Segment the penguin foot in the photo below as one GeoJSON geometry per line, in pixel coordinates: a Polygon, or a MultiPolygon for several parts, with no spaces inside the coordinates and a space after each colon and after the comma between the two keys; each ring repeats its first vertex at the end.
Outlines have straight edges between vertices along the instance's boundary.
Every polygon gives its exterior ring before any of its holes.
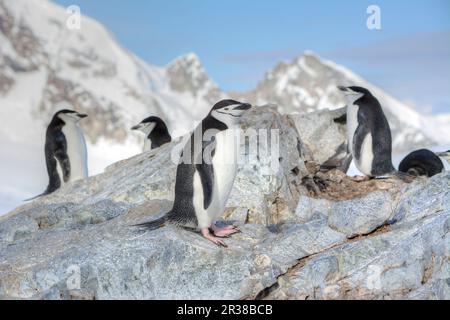
{"type": "Polygon", "coordinates": [[[219,238],[215,236],[210,232],[209,228],[202,228],[201,231],[202,236],[215,244],[219,246],[226,247],[228,246],[219,238]]]}
{"type": "Polygon", "coordinates": [[[229,235],[234,234],[240,232],[236,227],[232,225],[228,225],[223,227],[219,227],[213,223],[211,226],[211,228],[215,236],[223,238],[226,237],[231,236],[229,235]]]}
{"type": "Polygon", "coordinates": [[[353,181],[358,182],[363,182],[368,181],[373,178],[370,177],[368,176],[356,176],[352,178],[353,181]]]}

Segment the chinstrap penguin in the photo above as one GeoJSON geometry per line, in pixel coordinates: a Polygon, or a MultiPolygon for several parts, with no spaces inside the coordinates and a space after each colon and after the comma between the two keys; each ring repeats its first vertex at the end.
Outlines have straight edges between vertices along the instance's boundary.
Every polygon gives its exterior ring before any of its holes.
{"type": "Polygon", "coordinates": [[[49,194],[60,188],[63,184],[67,183],[88,177],[87,156],[87,152],[86,145],[83,133],[79,125],[79,121],[88,116],[85,114],[81,114],[75,111],[66,109],[56,112],[47,128],[46,134],[45,151],[46,165],[49,178],[49,183],[46,190],[41,194],[26,201],[49,194]]]}
{"type": "Polygon", "coordinates": [[[237,173],[238,142],[233,131],[239,128],[240,117],[251,108],[250,104],[238,102],[233,100],[223,100],[214,105],[209,113],[196,128],[184,146],[180,163],[177,168],[175,188],[175,197],[172,210],[161,218],[138,226],[148,228],[152,230],[161,227],[167,222],[183,227],[200,230],[202,236],[220,246],[227,246],[221,239],[239,231],[233,226],[219,227],[214,223],[223,213],[237,173]]]}
{"type": "Polygon", "coordinates": [[[399,171],[406,173],[412,176],[424,176],[431,177],[442,172],[444,170],[444,166],[440,158],[436,154],[429,150],[425,149],[421,149],[413,152],[407,155],[401,162],[399,166],[399,171]]]}
{"type": "Polygon", "coordinates": [[[167,143],[171,142],[172,139],[167,127],[163,120],[160,118],[155,116],[151,116],[143,120],[138,124],[130,129],[135,130],[139,130],[145,134],[144,146],[143,151],[148,151],[159,147],[167,143]]]}
{"type": "Polygon", "coordinates": [[[360,181],[370,178],[379,177],[389,175],[395,175],[404,180],[408,180],[408,175],[395,170],[392,163],[392,140],[390,127],[379,102],[367,89],[356,86],[347,87],[339,86],[338,88],[343,92],[347,100],[347,120],[348,142],[349,151],[352,155],[356,166],[365,176],[363,179],[354,179],[360,181]]]}

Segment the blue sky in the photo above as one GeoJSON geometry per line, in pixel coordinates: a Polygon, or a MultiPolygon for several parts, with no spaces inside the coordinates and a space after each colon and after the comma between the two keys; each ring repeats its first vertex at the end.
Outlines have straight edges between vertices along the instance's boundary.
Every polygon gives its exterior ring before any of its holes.
{"type": "Polygon", "coordinates": [[[260,1],[228,0],[224,1],[208,0],[56,0],[62,5],[78,4],[82,13],[95,18],[105,25],[122,45],[151,64],[162,65],[187,52],[195,52],[200,58],[211,77],[226,91],[242,91],[254,87],[267,71],[280,61],[292,59],[306,50],[311,50],[325,58],[342,64],[388,91],[398,98],[416,105],[420,112],[450,112],[450,0],[379,0],[375,1],[357,0],[324,0],[306,1],[294,0],[260,1]],[[371,31],[366,28],[367,6],[375,4],[381,8],[382,30],[371,31]]]}

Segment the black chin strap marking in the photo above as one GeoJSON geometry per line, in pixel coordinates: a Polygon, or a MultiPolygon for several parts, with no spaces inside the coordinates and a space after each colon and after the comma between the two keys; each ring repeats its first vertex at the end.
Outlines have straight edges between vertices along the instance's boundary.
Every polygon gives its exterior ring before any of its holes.
{"type": "Polygon", "coordinates": [[[216,112],[226,115],[230,115],[237,118],[240,118],[240,116],[236,116],[232,114],[228,113],[221,112],[216,110],[216,112]]]}

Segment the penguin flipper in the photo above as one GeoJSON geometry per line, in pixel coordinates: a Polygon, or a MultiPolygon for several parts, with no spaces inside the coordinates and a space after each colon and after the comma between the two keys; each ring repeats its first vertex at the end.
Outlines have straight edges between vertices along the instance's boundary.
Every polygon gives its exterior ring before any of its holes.
{"type": "Polygon", "coordinates": [[[24,200],[25,202],[30,201],[49,194],[53,192],[59,188],[61,184],[61,181],[57,172],[57,166],[56,153],[54,149],[50,143],[46,143],[45,147],[46,161],[46,165],[49,178],[49,183],[46,190],[42,193],[34,197],[30,198],[24,200]]]}
{"type": "Polygon", "coordinates": [[[214,182],[214,170],[212,165],[210,164],[199,164],[195,166],[197,170],[198,171],[203,188],[204,205],[204,209],[208,208],[212,201],[212,197],[214,182]]]}
{"type": "Polygon", "coordinates": [[[46,163],[49,179],[49,184],[47,188],[46,192],[48,192],[52,189],[56,189],[60,187],[61,181],[57,171],[57,160],[51,155],[50,155],[46,157],[46,163]]]}
{"type": "Polygon", "coordinates": [[[354,158],[356,159],[360,159],[361,157],[361,153],[362,145],[367,134],[367,129],[365,126],[359,125],[355,131],[353,138],[353,146],[354,158]]]}
{"type": "Polygon", "coordinates": [[[70,176],[70,169],[71,169],[69,157],[65,151],[57,150],[59,151],[55,152],[55,156],[59,162],[62,170],[63,175],[63,179],[66,183],[69,180],[70,176]]]}
{"type": "Polygon", "coordinates": [[[198,171],[203,188],[203,203],[204,209],[207,209],[210,205],[212,201],[212,197],[214,182],[214,169],[212,164],[212,159],[215,153],[216,142],[213,136],[210,141],[204,141],[202,148],[203,152],[200,156],[202,157],[201,161],[196,165],[196,170],[198,171]]]}

